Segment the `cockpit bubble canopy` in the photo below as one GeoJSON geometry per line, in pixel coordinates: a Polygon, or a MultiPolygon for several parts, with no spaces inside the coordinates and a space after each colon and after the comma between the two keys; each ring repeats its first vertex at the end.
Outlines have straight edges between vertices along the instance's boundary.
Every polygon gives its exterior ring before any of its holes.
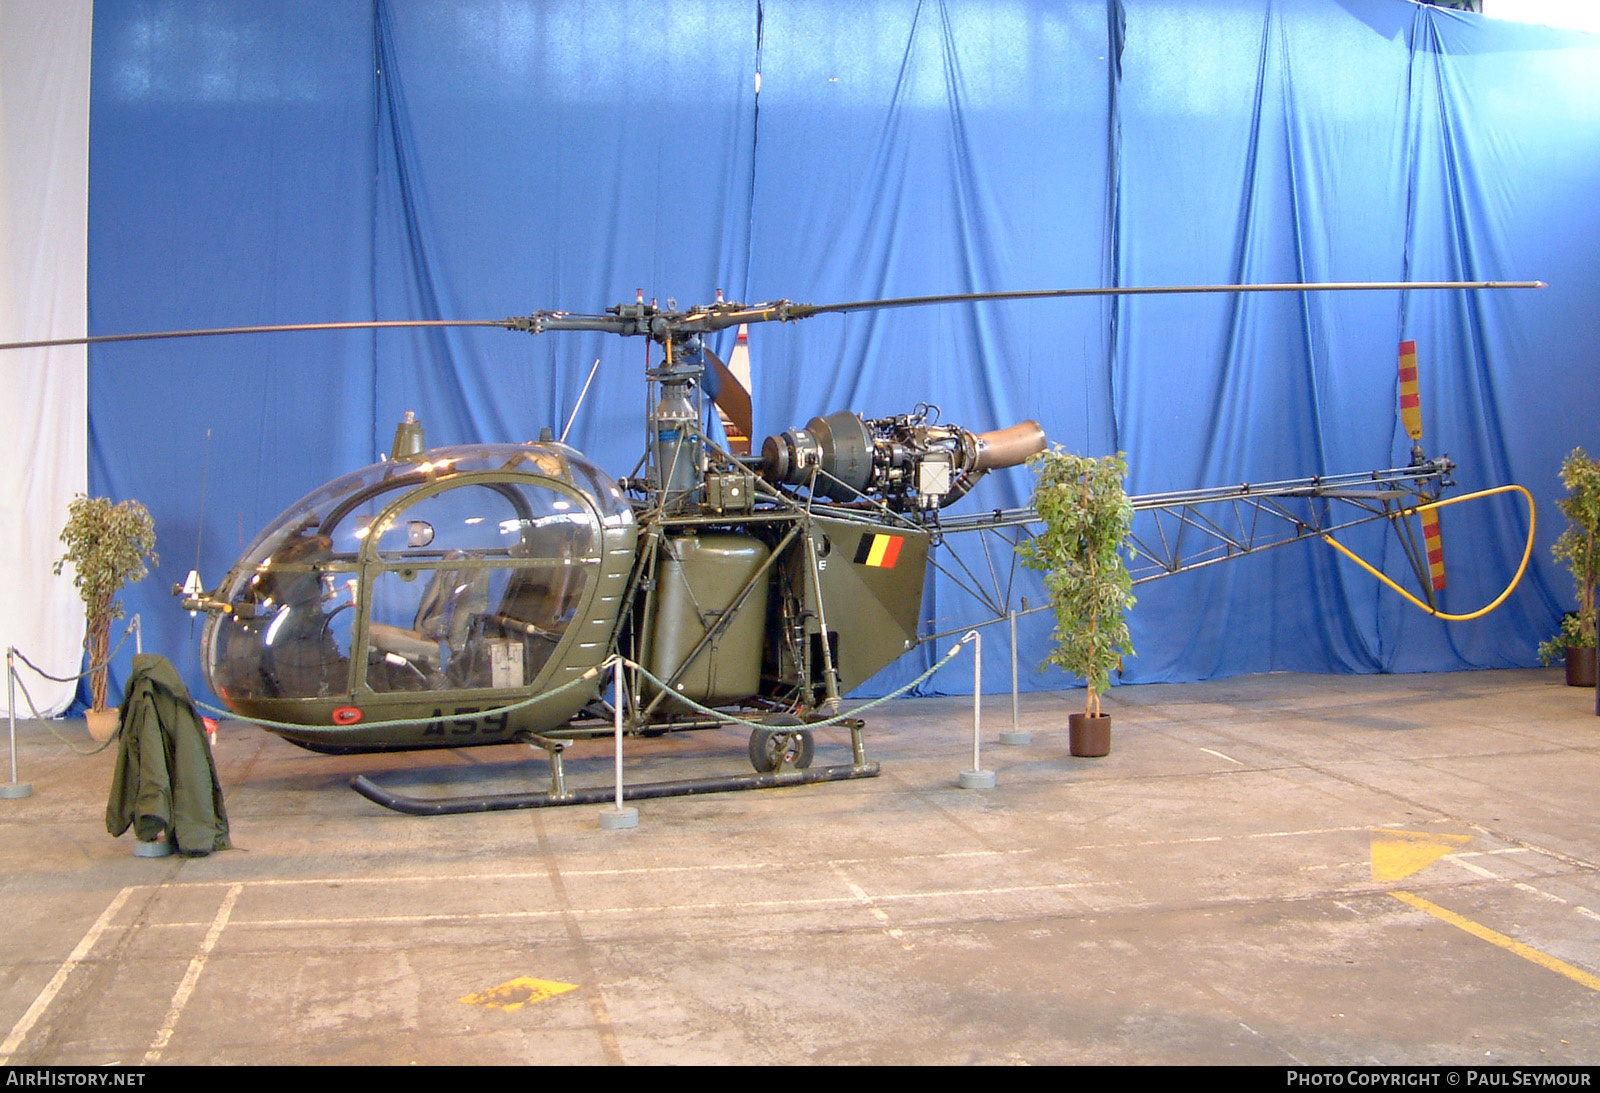
{"type": "Polygon", "coordinates": [[[397,692],[506,690],[532,685],[558,656],[574,619],[594,617],[587,603],[606,540],[623,536],[632,551],[634,512],[615,481],[573,449],[557,443],[491,444],[436,449],[413,458],[384,461],[340,477],[291,506],[259,536],[225,579],[216,596],[228,609],[212,615],[203,638],[202,663],[212,689],[229,700],[357,699],[397,692]]]}

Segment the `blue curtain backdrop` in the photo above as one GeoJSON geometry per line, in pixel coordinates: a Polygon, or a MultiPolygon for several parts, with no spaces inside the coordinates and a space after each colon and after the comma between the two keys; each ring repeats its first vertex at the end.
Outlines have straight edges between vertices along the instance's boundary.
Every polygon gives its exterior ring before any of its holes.
{"type": "MultiPolygon", "coordinates": [[[[752,330],[757,437],[841,407],[878,417],[934,401],[947,418],[984,431],[1036,416],[1054,441],[1087,454],[1127,451],[1133,493],[1394,466],[1410,458],[1396,409],[1396,343],[1419,343],[1428,451],[1457,458],[1462,489],[1522,481],[1542,503],[1534,568],[1511,601],[1483,621],[1448,625],[1418,614],[1323,546],[1307,544],[1142,587],[1127,681],[1178,681],[1273,669],[1369,673],[1526,665],[1574,596],[1547,553],[1558,527],[1556,466],[1574,444],[1599,450],[1600,41],[1587,35],[1509,24],[1395,0],[1085,0],[999,4],[974,0],[615,0],[204,4],[132,0],[95,10],[90,193],[90,333],[369,318],[498,318],[545,307],[592,311],[632,297],[833,300],[983,290],[1243,281],[1544,278],[1541,293],[1196,297],[1066,301],[827,317],[752,330]]],[[[91,353],[91,489],[146,502],[158,522],[162,568],[125,597],[154,649],[172,656],[198,688],[194,624],[166,593],[195,562],[212,585],[261,526],[307,491],[387,450],[396,419],[415,409],[434,444],[531,437],[564,423],[591,363],[602,364],[571,438],[619,476],[632,469],[642,443],[643,345],[599,336],[475,332],[293,335],[97,347],[91,353]]],[[[1508,500],[1445,511],[1451,609],[1476,608],[1503,587],[1519,559],[1527,523],[1508,500]]],[[[965,509],[1025,504],[1030,478],[1021,470],[990,476],[965,509]]],[[[924,614],[948,627],[978,613],[957,586],[931,580],[924,614]]],[[[1024,666],[1043,658],[1049,620],[1035,615],[1021,627],[1024,666]]],[[[1373,528],[1351,544],[1401,574],[1395,544],[1373,528]]],[[[882,692],[930,662],[924,649],[869,684],[882,692]]],[[[1004,657],[992,657],[986,686],[1008,686],[1004,657]]],[[[1062,687],[1059,673],[1030,673],[1024,686],[1062,687]]],[[[935,686],[960,692],[971,677],[953,672],[935,686]]]]}

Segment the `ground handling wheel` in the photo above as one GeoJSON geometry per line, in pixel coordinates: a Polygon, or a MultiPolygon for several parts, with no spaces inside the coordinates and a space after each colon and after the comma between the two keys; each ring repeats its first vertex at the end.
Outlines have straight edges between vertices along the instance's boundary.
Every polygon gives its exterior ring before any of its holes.
{"type": "Polygon", "coordinates": [[[753,767],[758,773],[772,773],[782,768],[805,769],[811,765],[815,754],[815,744],[813,734],[800,719],[791,715],[775,715],[768,718],[763,726],[753,729],[749,741],[749,757],[753,767]]]}

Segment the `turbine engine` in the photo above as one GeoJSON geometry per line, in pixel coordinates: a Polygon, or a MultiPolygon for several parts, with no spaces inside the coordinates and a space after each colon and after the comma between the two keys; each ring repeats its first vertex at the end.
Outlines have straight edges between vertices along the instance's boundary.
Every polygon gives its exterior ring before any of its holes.
{"type": "Polygon", "coordinates": [[[811,419],[804,428],[792,428],[763,441],[758,473],[773,484],[807,485],[816,496],[844,503],[864,497],[877,499],[894,511],[931,511],[963,498],[986,472],[1018,465],[1045,448],[1046,439],[1041,426],[1032,420],[989,433],[975,433],[957,425],[939,424],[939,408],[923,404],[909,414],[870,420],[846,410],[811,419]]]}

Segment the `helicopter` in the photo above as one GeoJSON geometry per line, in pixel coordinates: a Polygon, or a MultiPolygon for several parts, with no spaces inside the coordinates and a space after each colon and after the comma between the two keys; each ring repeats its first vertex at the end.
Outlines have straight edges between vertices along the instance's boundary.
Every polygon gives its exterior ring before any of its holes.
{"type": "MultiPolygon", "coordinates": [[[[259,535],[211,592],[194,578],[174,590],[187,610],[206,614],[200,655],[206,682],[232,712],[312,751],[339,754],[530,742],[550,755],[552,792],[428,805],[357,784],[370,798],[403,811],[446,811],[580,802],[590,796],[565,790],[560,753],[572,741],[611,733],[614,719],[638,735],[718,727],[732,718],[751,725],[748,753],[754,776],[629,787],[629,797],[869,777],[860,719],[850,719],[853,762],[813,771],[813,723],[840,713],[842,698],[922,641],[923,584],[936,551],[959,531],[1021,532],[1039,517],[1028,508],[953,519],[943,516],[989,472],[1022,465],[1048,443],[1034,420],[983,433],[943,421],[931,405],[878,419],[839,409],[762,440],[758,454],[736,454],[711,439],[707,400],[739,388],[707,337],[729,328],[891,308],[1118,295],[1541,287],[1539,282],[1345,282],[1312,284],[1092,288],[914,297],[829,304],[715,302],[681,309],[638,298],[592,315],[547,310],[503,320],[309,324],[89,337],[84,342],[380,326],[494,326],[535,335],[590,330],[649,340],[646,450],[632,474],[617,479],[547,431],[538,441],[430,448],[414,413],[398,424],[389,458],[339,477],[290,506],[259,535]],[[619,657],[621,709],[603,701],[601,669],[619,657]]],[[[1135,508],[1170,515],[1222,545],[1182,557],[1134,542],[1151,579],[1374,520],[1433,512],[1454,464],[1423,456],[1418,425],[1409,466],[1135,499],[1135,508]],[[1193,512],[1222,503],[1277,517],[1279,533],[1241,539],[1193,512]],[[1345,520],[1327,515],[1335,501],[1357,511],[1345,520]]],[[[995,622],[1013,609],[986,596],[995,622]]],[[[1420,578],[1432,547],[1412,554],[1420,578]]]]}
{"type": "Polygon", "coordinates": [[[1033,421],[985,434],[941,422],[931,407],[877,420],[838,410],[766,439],[758,456],[736,456],[712,443],[703,428],[707,370],[727,371],[703,341],[709,331],[800,311],[783,303],[755,309],[724,303],[678,312],[641,300],[596,317],[545,312],[507,323],[518,330],[605,329],[659,341],[665,358],[650,370],[649,450],[638,475],[617,480],[558,439],[429,449],[415,417],[399,423],[391,458],[337,479],[289,508],[257,538],[213,593],[187,596],[183,606],[209,614],[200,645],[208,685],[241,717],[274,722],[277,734],[313,750],[340,752],[448,747],[607,731],[572,723],[598,697],[595,688],[563,688],[620,651],[647,671],[629,688],[630,725],[703,726],[692,707],[746,705],[784,728],[753,731],[749,754],[758,772],[776,771],[785,746],[796,767],[810,765],[812,736],[787,724],[840,699],[916,644],[930,540],[926,517],[965,495],[989,471],[1018,465],[1045,446],[1044,430],[1033,421]],[[493,712],[531,691],[548,699],[493,712]]]}

